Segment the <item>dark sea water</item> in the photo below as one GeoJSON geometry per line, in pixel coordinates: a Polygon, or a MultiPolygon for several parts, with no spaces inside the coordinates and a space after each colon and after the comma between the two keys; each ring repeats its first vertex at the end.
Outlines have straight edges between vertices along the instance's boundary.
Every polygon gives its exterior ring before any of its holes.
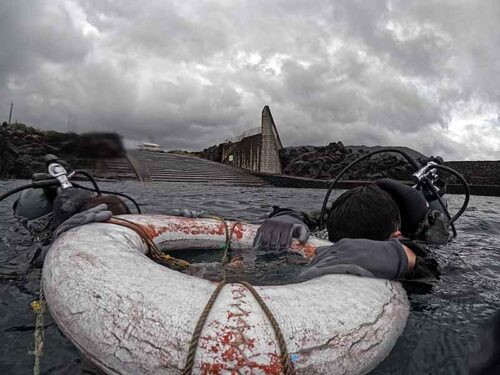
{"type": "MultiPolygon", "coordinates": [[[[469,354],[487,321],[500,306],[500,198],[488,197],[472,197],[468,210],[457,223],[458,238],[449,244],[436,249],[437,256],[443,268],[443,278],[430,290],[420,287],[413,287],[409,297],[411,302],[411,313],[406,329],[388,358],[372,374],[466,374],[469,354]]],[[[29,269],[29,262],[37,247],[21,224],[11,214],[13,198],[0,202],[0,374],[28,374],[33,372],[33,339],[35,316],[30,307],[30,302],[38,298],[40,269],[29,269]]],[[[136,182],[100,183],[101,188],[127,193],[137,199],[145,213],[164,213],[173,208],[203,209],[220,216],[255,222],[265,217],[274,205],[286,206],[306,210],[320,207],[325,191],[308,189],[287,189],[267,187],[237,187],[220,185],[140,183],[136,182]]],[[[45,318],[45,343],[42,370],[42,374],[80,374],[80,355],[74,346],[63,337],[48,313],[45,318]]],[[[25,182],[21,181],[0,181],[0,194],[25,182]]],[[[461,204],[462,196],[449,196],[452,215],[461,204]]]]}

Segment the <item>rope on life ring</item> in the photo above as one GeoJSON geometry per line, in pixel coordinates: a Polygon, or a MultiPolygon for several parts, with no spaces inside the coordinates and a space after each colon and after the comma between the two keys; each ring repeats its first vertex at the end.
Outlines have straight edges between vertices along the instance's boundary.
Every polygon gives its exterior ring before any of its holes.
{"type": "MultiPolygon", "coordinates": [[[[241,284],[249,290],[256,300],[268,319],[275,333],[280,351],[281,355],[281,363],[284,375],[295,375],[296,373],[291,362],[286,343],[282,332],[277,321],[269,308],[253,286],[247,282],[243,281],[236,281],[235,283],[241,284]]],[[[222,280],[214,291],[201,314],[196,325],[190,344],[186,361],[186,364],[182,373],[184,375],[191,375],[193,370],[196,352],[201,334],[209,314],[219,295],[224,286],[230,283],[228,280],[222,280]]]]}
{"type": "Polygon", "coordinates": [[[163,253],[156,245],[141,225],[128,220],[123,218],[113,217],[107,221],[109,223],[126,227],[135,231],[148,246],[149,251],[148,254],[153,260],[170,268],[176,270],[180,271],[184,271],[188,270],[193,267],[190,263],[184,260],[175,258],[169,255],[163,253]]]}
{"type": "MultiPolygon", "coordinates": [[[[268,319],[275,333],[280,351],[281,355],[281,363],[284,375],[295,375],[296,372],[291,361],[283,334],[275,317],[269,308],[253,286],[249,283],[245,281],[232,280],[230,281],[224,276],[223,280],[218,284],[204,308],[198,320],[191,339],[184,369],[182,375],[191,375],[193,370],[196,353],[203,328],[210,312],[214,305],[224,286],[230,283],[237,283],[244,286],[253,296],[261,308],[268,319]]],[[[148,245],[149,251],[148,255],[157,262],[175,270],[181,271],[185,271],[194,268],[189,262],[175,258],[163,253],[156,245],[141,225],[125,219],[116,217],[112,217],[108,223],[124,226],[135,231],[145,242],[148,245]]],[[[226,239],[223,249],[224,251],[221,261],[224,267],[229,261],[229,254],[232,236],[235,228],[238,223],[237,221],[230,230],[228,224],[223,218],[211,216],[212,219],[221,220],[224,224],[226,239]]]]}
{"type": "MultiPolygon", "coordinates": [[[[223,280],[219,284],[212,294],[201,314],[199,318],[192,336],[184,369],[182,375],[191,375],[194,365],[195,357],[202,331],[209,314],[222,290],[224,286],[230,283],[237,283],[246,287],[254,297],[257,302],[262,309],[269,321],[275,333],[280,351],[281,355],[281,362],[284,375],[295,375],[296,373],[292,363],[290,359],[286,343],[283,334],[277,321],[269,308],[253,286],[249,282],[234,280],[229,281],[225,275],[223,280]]],[[[237,222],[233,225],[230,232],[226,221],[222,218],[218,217],[211,218],[223,221],[226,235],[226,242],[224,246],[224,253],[222,259],[223,266],[229,262],[229,253],[231,245],[231,241],[235,228],[239,223],[237,222]]]]}

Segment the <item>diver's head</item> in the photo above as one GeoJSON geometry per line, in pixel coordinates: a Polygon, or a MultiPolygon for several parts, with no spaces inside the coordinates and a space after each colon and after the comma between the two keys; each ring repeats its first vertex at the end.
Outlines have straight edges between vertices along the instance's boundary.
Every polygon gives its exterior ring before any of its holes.
{"type": "Polygon", "coordinates": [[[53,201],[54,197],[49,193],[51,192],[44,189],[26,189],[21,192],[19,197],[13,205],[14,215],[31,220],[39,218],[52,212],[53,201]]]}
{"type": "Polygon", "coordinates": [[[327,228],[329,236],[329,240],[335,242],[345,238],[360,238],[376,240],[385,240],[400,235],[400,229],[401,221],[399,211],[396,204],[389,194],[375,185],[369,185],[352,189],[345,192],[338,197],[333,204],[327,220],[327,228]]]}

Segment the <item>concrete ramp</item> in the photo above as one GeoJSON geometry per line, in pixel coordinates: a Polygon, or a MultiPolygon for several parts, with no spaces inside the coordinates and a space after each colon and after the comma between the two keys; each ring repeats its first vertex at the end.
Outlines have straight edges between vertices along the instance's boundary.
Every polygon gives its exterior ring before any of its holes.
{"type": "Polygon", "coordinates": [[[138,173],[144,181],[173,182],[211,183],[237,185],[267,185],[268,183],[261,178],[248,173],[238,168],[233,167],[199,158],[168,153],[160,153],[144,151],[130,151],[129,153],[135,161],[134,163],[138,173]]]}

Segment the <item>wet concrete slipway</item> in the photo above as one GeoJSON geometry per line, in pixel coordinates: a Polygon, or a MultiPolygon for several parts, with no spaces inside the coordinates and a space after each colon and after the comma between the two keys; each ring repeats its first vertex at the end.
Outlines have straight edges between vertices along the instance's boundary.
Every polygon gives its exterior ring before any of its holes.
{"type": "MultiPolygon", "coordinates": [[[[388,358],[372,374],[466,374],[469,354],[480,332],[494,312],[500,309],[500,221],[499,216],[500,198],[472,197],[468,210],[457,224],[458,238],[449,244],[436,248],[438,258],[443,267],[443,278],[430,290],[413,286],[410,291],[411,313],[406,329],[388,358]]],[[[12,216],[11,207],[13,199],[0,202],[0,374],[27,374],[33,372],[33,339],[35,316],[29,304],[38,297],[40,269],[29,269],[29,262],[37,247],[19,221],[12,216]]],[[[124,192],[136,198],[146,213],[163,213],[173,208],[203,209],[224,217],[256,222],[264,218],[274,204],[306,210],[320,207],[325,190],[275,188],[263,185],[259,186],[208,183],[174,183],[121,181],[100,183],[103,189],[124,192]]],[[[49,315],[45,318],[45,347],[41,368],[43,374],[74,374],[80,372],[81,359],[78,351],[61,333],[49,315]]],[[[6,191],[26,181],[0,181],[0,192],[6,191]]],[[[450,196],[450,204],[452,213],[461,205],[462,196],[450,196]]]]}

